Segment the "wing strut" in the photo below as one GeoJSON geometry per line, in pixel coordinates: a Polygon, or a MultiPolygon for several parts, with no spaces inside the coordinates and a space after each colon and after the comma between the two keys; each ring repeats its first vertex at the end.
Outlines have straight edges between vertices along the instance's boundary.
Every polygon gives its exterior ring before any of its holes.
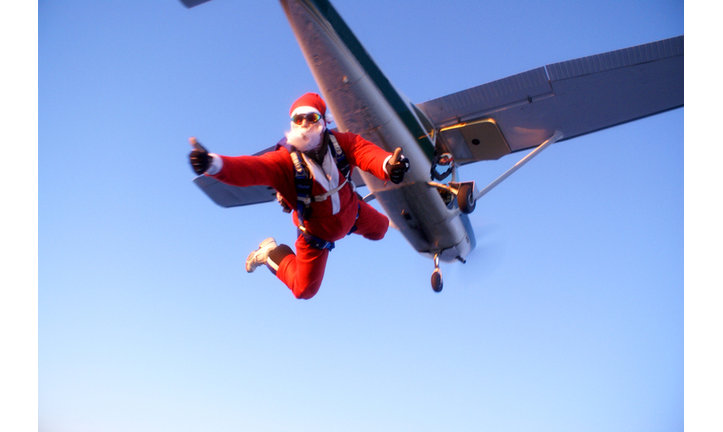
{"type": "Polygon", "coordinates": [[[562,139],[562,133],[557,129],[552,136],[541,144],[507,171],[482,190],[474,197],[474,201],[478,200],[512,174],[528,162],[551,144],[562,139]]]}

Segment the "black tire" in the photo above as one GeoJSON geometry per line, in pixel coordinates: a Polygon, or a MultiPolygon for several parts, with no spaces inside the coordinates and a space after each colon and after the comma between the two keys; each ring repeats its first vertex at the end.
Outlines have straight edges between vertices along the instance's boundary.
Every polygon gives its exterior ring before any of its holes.
{"type": "Polygon", "coordinates": [[[459,208],[463,213],[468,214],[472,213],[475,209],[476,205],[476,201],[474,197],[474,187],[470,184],[463,184],[459,189],[457,196],[457,200],[459,208]]]}
{"type": "Polygon", "coordinates": [[[443,288],[443,283],[441,271],[439,269],[435,269],[435,270],[432,275],[431,279],[431,283],[432,287],[435,292],[441,292],[443,288]]]}

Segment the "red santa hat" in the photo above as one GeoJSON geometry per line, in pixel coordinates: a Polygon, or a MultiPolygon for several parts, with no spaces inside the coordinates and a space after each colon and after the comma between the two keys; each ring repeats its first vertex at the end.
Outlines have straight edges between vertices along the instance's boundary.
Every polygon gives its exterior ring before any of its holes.
{"type": "Polygon", "coordinates": [[[305,114],[313,112],[317,112],[319,114],[325,119],[326,123],[331,123],[333,120],[331,113],[327,113],[327,108],[325,103],[319,95],[315,93],[306,93],[297,99],[292,105],[290,111],[290,116],[292,117],[297,114],[305,114]]]}

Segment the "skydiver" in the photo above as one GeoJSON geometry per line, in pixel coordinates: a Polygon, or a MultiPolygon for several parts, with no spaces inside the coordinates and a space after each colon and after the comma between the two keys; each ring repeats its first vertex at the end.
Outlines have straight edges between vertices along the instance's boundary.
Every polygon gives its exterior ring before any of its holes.
{"type": "Polygon", "coordinates": [[[292,212],[293,222],[297,228],[296,253],[286,244],[277,245],[274,238],[267,238],[246,259],[246,270],[250,273],[263,264],[284,283],[297,299],[310,299],[317,293],[321,285],[329,253],[337,241],[349,234],[354,233],[371,240],[381,240],[389,228],[388,218],[363,201],[355,191],[351,178],[352,170],[357,167],[385,181],[402,183],[405,172],[409,172],[409,160],[397,151],[394,156],[358,135],[328,130],[328,124],[333,121],[324,101],[317,93],[306,93],[293,103],[290,110],[291,121],[290,130],[276,146],[276,150],[259,156],[223,156],[208,152],[191,138],[194,149],[189,156],[193,170],[198,174],[204,174],[230,185],[242,187],[260,185],[273,187],[286,211],[292,212]]]}

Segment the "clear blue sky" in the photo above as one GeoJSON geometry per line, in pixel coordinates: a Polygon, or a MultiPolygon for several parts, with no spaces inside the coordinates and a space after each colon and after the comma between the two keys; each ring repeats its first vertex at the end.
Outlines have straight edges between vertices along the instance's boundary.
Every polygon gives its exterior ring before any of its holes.
{"type": "MultiPolygon", "coordinates": [[[[38,7],[38,419],[40,431],[428,431],[681,431],[684,425],[684,109],[674,111],[553,146],[481,200],[471,218],[479,245],[466,264],[443,264],[445,290],[436,295],[428,285],[433,263],[415,252],[397,231],[379,243],[348,237],[332,252],[323,286],[314,300],[299,301],[264,268],[249,276],[242,267],[247,254],[269,235],[291,244],[296,230],[277,204],[230,209],[217,207],[191,183],[187,138],[195,135],[214,153],[251,154],[276,142],[287,128],[289,103],[304,92],[318,90],[278,3],[217,0],[188,11],[177,0],[139,1],[40,1],[38,7]]],[[[540,2],[418,1],[336,1],[332,3],[397,89],[417,103],[547,64],[684,34],[683,1],[540,2]]],[[[461,178],[487,184],[519,159],[520,155],[461,168],[461,178]]]]}

